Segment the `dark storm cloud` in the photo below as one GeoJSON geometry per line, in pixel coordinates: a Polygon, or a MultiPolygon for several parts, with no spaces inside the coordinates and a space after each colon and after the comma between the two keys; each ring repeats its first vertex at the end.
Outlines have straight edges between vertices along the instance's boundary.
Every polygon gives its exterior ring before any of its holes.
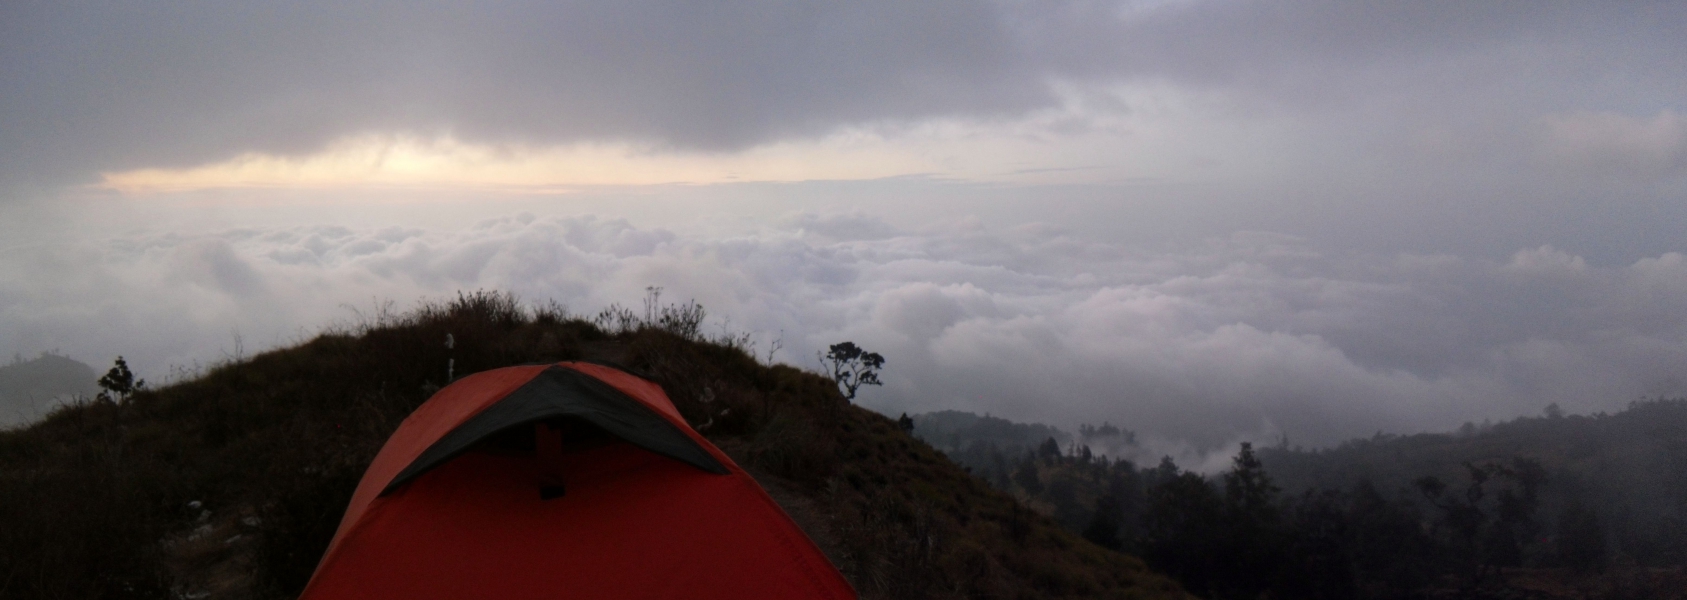
{"type": "Polygon", "coordinates": [[[1226,0],[1173,2],[814,2],[508,2],[480,3],[8,2],[0,15],[0,178],[53,182],[102,170],[204,163],[248,151],[293,154],[315,150],[336,137],[363,132],[447,133],[483,143],[540,144],[581,140],[626,140],[685,150],[733,149],[772,140],[823,134],[840,125],[908,121],[937,117],[1006,118],[1054,103],[1053,82],[1162,81],[1234,93],[1241,107],[1295,106],[1323,111],[1428,115],[1456,123],[1485,118],[1501,108],[1609,110],[1648,117],[1680,98],[1686,48],[1677,34],[1687,8],[1678,3],[1258,2],[1226,0]]]}
{"type": "Polygon", "coordinates": [[[733,148],[785,136],[815,134],[842,122],[1018,111],[1045,101],[1045,90],[1027,83],[1026,66],[990,5],[965,2],[767,2],[697,3],[635,2],[359,3],[321,2],[283,3],[180,2],[133,5],[45,2],[7,4],[0,22],[0,107],[7,164],[58,170],[105,169],[150,165],[177,166],[218,159],[243,151],[297,153],[315,149],[336,136],[366,131],[447,132],[483,142],[542,143],[583,139],[627,139],[697,149],[733,148]]]}

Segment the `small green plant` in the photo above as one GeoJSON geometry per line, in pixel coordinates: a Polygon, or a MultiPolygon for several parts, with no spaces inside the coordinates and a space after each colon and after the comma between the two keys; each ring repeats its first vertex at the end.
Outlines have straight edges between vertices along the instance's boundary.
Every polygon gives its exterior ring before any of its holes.
{"type": "Polygon", "coordinates": [[[878,373],[885,361],[884,357],[877,353],[867,351],[852,342],[847,341],[829,346],[828,352],[821,356],[822,365],[827,369],[847,400],[853,400],[862,385],[882,385],[878,373]]]}
{"type": "Polygon", "coordinates": [[[119,356],[116,360],[114,366],[103,376],[97,382],[102,391],[98,393],[96,397],[99,401],[119,403],[126,401],[133,393],[145,389],[146,384],[144,380],[136,379],[123,357],[119,356]]]}

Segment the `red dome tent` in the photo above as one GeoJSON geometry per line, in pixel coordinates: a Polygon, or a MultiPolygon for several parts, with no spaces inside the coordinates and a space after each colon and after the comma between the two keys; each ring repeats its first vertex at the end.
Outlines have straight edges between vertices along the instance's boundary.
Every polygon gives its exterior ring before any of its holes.
{"type": "Polygon", "coordinates": [[[854,598],[853,590],[817,548],[748,474],[686,424],[659,386],[615,369],[583,362],[497,369],[469,376],[440,391],[405,420],[385,444],[361,480],[335,536],[301,598],[307,600],[382,598],[734,598],[854,598]]]}

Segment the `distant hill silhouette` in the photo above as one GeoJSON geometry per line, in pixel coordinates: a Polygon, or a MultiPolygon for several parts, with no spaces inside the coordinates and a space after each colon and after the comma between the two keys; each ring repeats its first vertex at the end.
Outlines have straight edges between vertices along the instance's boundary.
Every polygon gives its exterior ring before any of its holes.
{"type": "Polygon", "coordinates": [[[95,370],[90,366],[70,358],[50,353],[44,353],[29,361],[16,356],[10,364],[0,367],[0,428],[16,426],[36,420],[45,415],[59,402],[78,395],[91,396],[97,391],[95,370]]]}
{"type": "Polygon", "coordinates": [[[914,435],[946,453],[960,451],[976,444],[991,444],[1007,452],[1015,452],[1032,449],[1049,439],[1053,439],[1064,448],[1073,440],[1071,434],[1049,425],[1019,423],[988,415],[981,416],[970,412],[947,410],[921,414],[913,417],[915,424],[914,435]]]}

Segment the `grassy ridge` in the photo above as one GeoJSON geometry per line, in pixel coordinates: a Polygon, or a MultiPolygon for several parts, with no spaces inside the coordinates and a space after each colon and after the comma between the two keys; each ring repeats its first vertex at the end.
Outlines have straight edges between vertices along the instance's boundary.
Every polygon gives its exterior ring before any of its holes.
{"type": "Polygon", "coordinates": [[[694,305],[604,311],[595,322],[572,317],[560,309],[526,310],[507,294],[477,293],[400,315],[383,312],[300,345],[221,366],[196,379],[138,394],[122,404],[89,402],[62,409],[28,429],[0,432],[0,598],[172,597],[283,598],[296,594],[312,571],[367,463],[397,424],[442,382],[448,358],[459,375],[514,364],[587,358],[618,363],[660,382],[689,422],[751,470],[834,560],[865,598],[1186,597],[1170,580],[1151,573],[1136,559],[1085,542],[984,484],[882,416],[846,403],[829,380],[788,366],[762,366],[731,339],[706,341],[697,333],[702,311],[694,305]]]}

